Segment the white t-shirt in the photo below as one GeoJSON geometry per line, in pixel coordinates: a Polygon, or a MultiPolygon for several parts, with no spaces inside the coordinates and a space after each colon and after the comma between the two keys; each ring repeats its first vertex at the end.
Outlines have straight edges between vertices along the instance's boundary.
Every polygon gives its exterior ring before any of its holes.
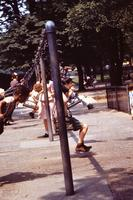
{"type": "Polygon", "coordinates": [[[28,100],[33,102],[36,103],[38,102],[39,98],[39,93],[37,91],[33,90],[32,90],[28,99],[28,100]]]}
{"type": "Polygon", "coordinates": [[[4,100],[6,103],[10,103],[14,101],[14,97],[12,96],[8,96],[10,97],[5,97],[4,100]]]}

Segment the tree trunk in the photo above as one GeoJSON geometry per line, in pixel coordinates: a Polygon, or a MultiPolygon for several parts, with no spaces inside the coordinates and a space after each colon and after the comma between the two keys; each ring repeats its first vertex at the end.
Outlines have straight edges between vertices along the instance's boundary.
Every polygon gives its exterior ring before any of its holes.
{"type": "Polygon", "coordinates": [[[100,64],[100,71],[101,77],[101,81],[104,82],[104,75],[103,66],[101,62],[100,64]]]}
{"type": "Polygon", "coordinates": [[[110,61],[111,65],[110,72],[111,81],[111,85],[115,86],[119,86],[122,85],[122,71],[123,55],[122,40],[122,36],[120,31],[118,30],[113,30],[112,33],[113,33],[112,36],[112,43],[110,45],[110,61]]]}

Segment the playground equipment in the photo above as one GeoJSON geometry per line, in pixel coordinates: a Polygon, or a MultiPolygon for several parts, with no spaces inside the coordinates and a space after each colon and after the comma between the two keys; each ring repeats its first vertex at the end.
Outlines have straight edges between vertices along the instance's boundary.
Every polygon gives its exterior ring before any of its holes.
{"type": "Polygon", "coordinates": [[[94,107],[94,103],[96,103],[96,100],[91,97],[83,95],[79,95],[77,92],[73,92],[70,99],[69,100],[69,107],[68,105],[69,109],[80,103],[84,104],[82,105],[85,106],[89,109],[95,108],[94,107]]]}

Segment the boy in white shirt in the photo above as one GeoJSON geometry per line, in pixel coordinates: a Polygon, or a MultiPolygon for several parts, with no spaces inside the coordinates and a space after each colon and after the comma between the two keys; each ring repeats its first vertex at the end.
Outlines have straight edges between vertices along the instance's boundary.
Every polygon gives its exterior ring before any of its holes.
{"type": "Polygon", "coordinates": [[[66,86],[62,87],[62,88],[64,95],[63,93],[63,98],[65,109],[66,118],[67,122],[68,123],[72,126],[74,131],[78,131],[79,129],[79,136],[77,144],[75,150],[77,152],[87,152],[93,147],[91,146],[86,146],[84,143],[84,139],[87,133],[88,129],[88,125],[79,121],[79,120],[72,116],[70,112],[69,114],[68,104],[67,106],[68,103],[69,95],[71,95],[71,91],[70,91],[72,86],[73,86],[71,82],[72,82],[72,81],[69,77],[67,81],[66,79],[66,81],[69,86],[70,87],[64,87],[66,86]]]}

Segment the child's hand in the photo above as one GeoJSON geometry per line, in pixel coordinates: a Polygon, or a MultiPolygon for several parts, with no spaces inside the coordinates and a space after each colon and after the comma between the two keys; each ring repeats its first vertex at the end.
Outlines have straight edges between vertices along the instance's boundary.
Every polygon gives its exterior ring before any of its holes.
{"type": "Polygon", "coordinates": [[[36,111],[38,110],[38,106],[36,105],[34,108],[35,112],[36,111]]]}
{"type": "Polygon", "coordinates": [[[3,119],[4,117],[4,115],[0,113],[0,119],[3,119]]]}

